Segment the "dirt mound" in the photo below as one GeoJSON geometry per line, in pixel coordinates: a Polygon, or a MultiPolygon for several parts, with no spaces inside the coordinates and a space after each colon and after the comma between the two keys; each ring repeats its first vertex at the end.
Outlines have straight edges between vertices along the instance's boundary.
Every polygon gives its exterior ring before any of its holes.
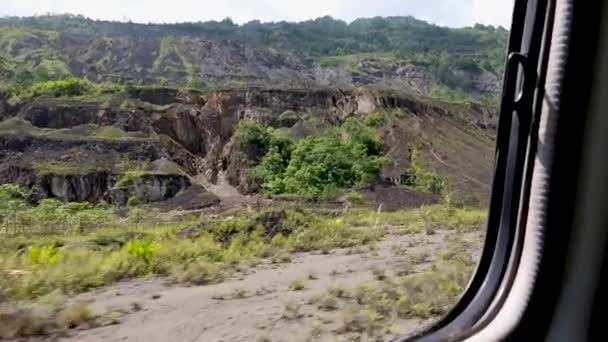
{"type": "Polygon", "coordinates": [[[180,192],[174,197],[159,203],[155,207],[165,211],[174,210],[194,210],[210,207],[220,203],[219,197],[207,191],[202,185],[194,184],[180,192]]]}
{"type": "Polygon", "coordinates": [[[438,203],[441,198],[437,195],[420,192],[401,186],[395,185],[389,182],[379,182],[366,185],[356,188],[355,190],[364,195],[366,203],[372,203],[376,205],[382,204],[382,211],[394,211],[406,208],[411,208],[438,203]]]}

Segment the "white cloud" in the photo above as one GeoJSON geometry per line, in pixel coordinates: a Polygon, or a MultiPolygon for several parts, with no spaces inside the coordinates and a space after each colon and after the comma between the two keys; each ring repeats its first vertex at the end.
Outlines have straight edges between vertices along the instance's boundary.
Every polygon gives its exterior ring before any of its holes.
{"type": "Polygon", "coordinates": [[[301,1],[281,0],[141,0],[104,0],[100,1],[78,0],[1,0],[0,15],[13,15],[24,16],[51,13],[68,13],[81,14],[92,18],[118,20],[130,19],[136,22],[172,22],[218,20],[229,17],[240,23],[255,19],[266,21],[299,21],[328,15],[350,21],[360,17],[410,15],[442,25],[453,26],[467,26],[478,23],[509,26],[513,0],[305,0],[301,1]]]}

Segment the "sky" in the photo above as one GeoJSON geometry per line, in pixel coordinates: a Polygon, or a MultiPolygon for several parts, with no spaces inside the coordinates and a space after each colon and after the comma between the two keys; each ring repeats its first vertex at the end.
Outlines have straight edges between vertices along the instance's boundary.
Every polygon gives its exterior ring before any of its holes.
{"type": "Polygon", "coordinates": [[[122,21],[168,23],[192,21],[220,20],[229,17],[237,23],[242,23],[255,19],[263,21],[302,21],[327,15],[348,21],[361,17],[409,15],[443,26],[457,27],[470,26],[478,23],[509,28],[512,12],[513,0],[112,0],[0,0],[0,16],[24,16],[48,14],[80,14],[90,18],[122,21]]]}

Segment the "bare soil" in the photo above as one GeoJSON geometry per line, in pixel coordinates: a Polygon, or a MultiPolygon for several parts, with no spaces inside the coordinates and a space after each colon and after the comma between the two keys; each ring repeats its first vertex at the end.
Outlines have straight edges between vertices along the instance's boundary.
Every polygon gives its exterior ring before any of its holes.
{"type": "MultiPolygon", "coordinates": [[[[148,342],[187,341],[349,341],[352,337],[337,334],[343,318],[340,311],[322,312],[309,300],[324,293],[332,286],[341,286],[348,289],[373,278],[373,270],[382,269],[389,273],[401,264],[410,263],[412,258],[423,254],[428,255],[430,262],[437,251],[445,246],[446,236],[452,232],[439,231],[433,235],[418,234],[402,235],[388,235],[373,248],[346,249],[334,250],[328,254],[314,253],[301,253],[292,255],[292,262],[284,264],[273,264],[267,259],[254,268],[243,270],[231,279],[219,284],[193,287],[170,285],[161,279],[137,280],[125,282],[77,296],[74,300],[90,299],[95,313],[122,312],[126,313],[116,324],[90,330],[72,331],[59,341],[143,341],[148,342]],[[301,291],[294,291],[289,288],[293,281],[301,278],[304,287],[301,291]],[[288,306],[297,308],[295,317],[289,317],[288,306]],[[316,324],[318,332],[313,336],[313,328],[316,324]],[[397,249],[406,253],[396,253],[397,249]]],[[[419,320],[403,320],[396,322],[399,334],[409,334],[422,326],[426,322],[419,320]]],[[[481,246],[482,237],[480,232],[464,234],[460,236],[481,246]]],[[[423,263],[414,267],[418,270],[428,267],[429,263],[423,263]]]]}

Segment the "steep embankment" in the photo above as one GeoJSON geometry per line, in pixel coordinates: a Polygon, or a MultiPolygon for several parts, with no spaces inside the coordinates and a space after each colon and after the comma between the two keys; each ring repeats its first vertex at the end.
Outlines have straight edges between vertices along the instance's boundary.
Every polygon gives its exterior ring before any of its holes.
{"type": "MultiPolygon", "coordinates": [[[[478,200],[483,200],[489,183],[493,148],[492,129],[496,118],[486,108],[473,104],[449,104],[425,101],[402,93],[364,90],[342,91],[323,89],[289,90],[254,88],[201,92],[159,88],[136,88],[94,99],[39,97],[21,106],[5,108],[3,116],[8,118],[0,123],[0,183],[18,182],[34,189],[35,198],[56,197],[66,200],[104,200],[121,204],[131,200],[154,202],[171,198],[190,185],[193,176],[203,177],[207,182],[216,183],[219,175],[226,177],[238,189],[243,166],[233,162],[234,151],[233,136],[241,120],[247,119],[285,130],[296,139],[316,133],[311,122],[320,122],[323,127],[339,126],[349,117],[364,119],[372,115],[383,117],[378,129],[382,137],[387,162],[381,174],[382,178],[399,184],[413,161],[445,177],[454,188],[470,191],[478,200]]],[[[212,195],[204,195],[201,206],[216,204],[218,199],[212,195]]],[[[199,193],[206,191],[201,187],[197,187],[199,193]]]]}
{"type": "Polygon", "coordinates": [[[113,82],[152,85],[160,84],[204,88],[266,86],[285,88],[306,88],[322,86],[351,89],[361,86],[383,89],[408,89],[412,92],[431,94],[455,91],[466,96],[495,96],[500,89],[504,52],[508,33],[505,29],[479,25],[473,28],[455,29],[437,26],[409,17],[359,19],[350,24],[327,17],[300,23],[252,23],[237,26],[230,21],[165,25],[150,25],[102,22],[69,16],[45,16],[26,18],[0,18],[0,77],[22,86],[32,82],[75,76],[97,82],[113,82]]]}

